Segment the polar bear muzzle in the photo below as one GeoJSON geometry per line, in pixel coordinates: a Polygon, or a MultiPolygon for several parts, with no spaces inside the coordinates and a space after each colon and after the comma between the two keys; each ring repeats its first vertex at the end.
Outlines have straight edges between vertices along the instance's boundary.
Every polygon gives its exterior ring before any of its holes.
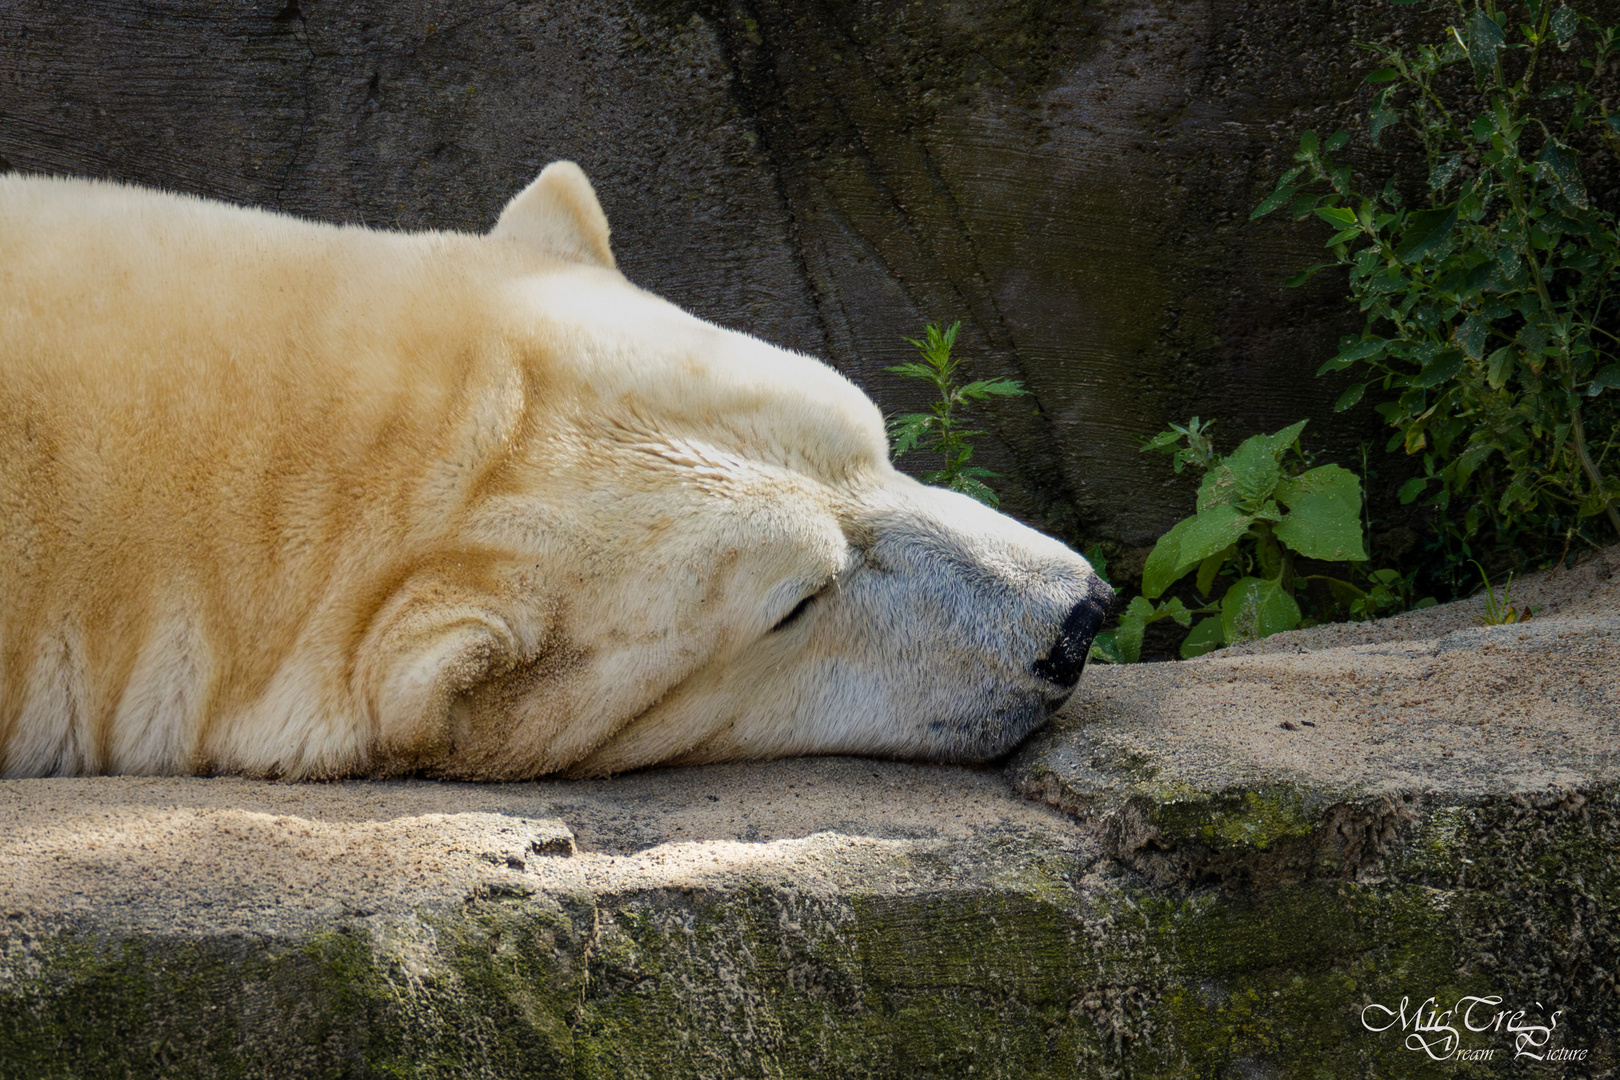
{"type": "Polygon", "coordinates": [[[569,162],[549,165],[483,235],[341,227],[114,184],[0,175],[0,775],[232,773],[293,778],[411,774],[478,779],[601,774],[655,764],[842,752],[944,761],[987,760],[1017,745],[1072,693],[1112,593],[1069,548],[961,495],[922,485],[892,469],[881,414],[861,391],[824,364],[698,320],[628,282],[615,266],[606,218],[584,174],[569,162]]]}

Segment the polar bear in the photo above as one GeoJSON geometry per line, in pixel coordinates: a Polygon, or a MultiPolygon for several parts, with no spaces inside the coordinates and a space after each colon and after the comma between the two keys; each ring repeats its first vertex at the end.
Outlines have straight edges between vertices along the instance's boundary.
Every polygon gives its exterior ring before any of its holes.
{"type": "Polygon", "coordinates": [[[649,765],[834,752],[959,762],[987,759],[1011,749],[1071,693],[1111,592],[1069,548],[963,496],[919,484],[891,468],[880,412],[854,385],[821,363],[701,321],[629,283],[615,268],[606,219],[583,172],[559,161],[513,199],[488,235],[340,227],[110,183],[7,175],[0,179],[0,764],[4,776],[225,773],[291,778],[416,774],[473,780],[604,774],[649,765]]]}

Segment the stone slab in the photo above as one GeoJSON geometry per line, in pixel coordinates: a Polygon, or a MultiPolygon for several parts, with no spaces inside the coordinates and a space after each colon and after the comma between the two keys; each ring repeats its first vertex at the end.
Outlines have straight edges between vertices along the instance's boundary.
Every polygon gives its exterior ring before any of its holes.
{"type": "Polygon", "coordinates": [[[1001,768],[972,769],[836,758],[656,771],[597,781],[478,785],[410,781],[292,785],[229,779],[86,778],[0,782],[0,1076],[808,1077],[813,1076],[1614,1076],[1620,1017],[1611,944],[1620,934],[1620,798],[1613,685],[1619,551],[1611,550],[1514,591],[1537,610],[1526,624],[1479,627],[1477,600],[1364,627],[1321,628],[1187,663],[1089,671],[1078,701],[1001,768]],[[1416,1016],[1429,998],[1442,1011],[1469,999],[1493,1030],[1419,1031],[1416,1016]],[[1406,1000],[1407,1027],[1370,1031],[1383,1014],[1406,1000]]]}

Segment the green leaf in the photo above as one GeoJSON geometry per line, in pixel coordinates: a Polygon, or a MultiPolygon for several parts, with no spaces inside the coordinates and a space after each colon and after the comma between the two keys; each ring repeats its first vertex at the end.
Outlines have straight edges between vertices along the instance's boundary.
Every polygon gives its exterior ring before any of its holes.
{"type": "Polygon", "coordinates": [[[1550,21],[1550,29],[1560,50],[1567,50],[1574,41],[1579,27],[1579,20],[1576,12],[1567,7],[1560,7],[1553,15],[1550,21]]]}
{"type": "Polygon", "coordinates": [[[1427,436],[1421,423],[1414,423],[1405,430],[1404,436],[1397,432],[1396,439],[1399,445],[1404,445],[1405,451],[1408,455],[1414,454],[1423,449],[1427,446],[1427,436]]]}
{"type": "Polygon", "coordinates": [[[1173,598],[1158,605],[1154,613],[1154,620],[1166,617],[1172,618],[1175,622],[1184,627],[1191,625],[1192,614],[1180,598],[1173,598]]]}
{"type": "Polygon", "coordinates": [[[1274,186],[1274,189],[1281,189],[1291,183],[1302,173],[1306,170],[1307,166],[1303,165],[1299,165],[1290,169],[1281,176],[1274,186]]]}
{"type": "Polygon", "coordinates": [[[1225,642],[1222,620],[1219,616],[1208,616],[1194,625],[1180,647],[1180,654],[1183,659],[1190,659],[1220,648],[1225,642]]]}
{"type": "Polygon", "coordinates": [[[1456,460],[1452,467],[1455,478],[1454,487],[1460,488],[1465,485],[1477,469],[1496,449],[1488,443],[1474,442],[1456,460]]]}
{"type": "Polygon", "coordinates": [[[1292,219],[1296,221],[1302,220],[1310,215],[1318,205],[1330,197],[1326,195],[1306,193],[1298,196],[1290,205],[1289,212],[1292,219]]]}
{"type": "Polygon", "coordinates": [[[1368,83],[1383,83],[1393,81],[1399,77],[1399,71],[1392,68],[1385,68],[1372,71],[1363,80],[1368,83]]]}
{"type": "Polygon", "coordinates": [[[1276,579],[1282,577],[1284,566],[1284,548],[1272,535],[1256,536],[1255,551],[1255,561],[1259,569],[1259,575],[1268,580],[1276,579]]]}
{"type": "Polygon", "coordinates": [[[1428,185],[1434,191],[1443,191],[1450,183],[1460,168],[1463,161],[1463,155],[1459,152],[1451,154],[1437,162],[1430,174],[1428,185]]]}
{"type": "Polygon", "coordinates": [[[1581,178],[1578,164],[1572,151],[1553,140],[1549,139],[1537,159],[1537,178],[1555,182],[1564,198],[1576,207],[1586,209],[1589,205],[1586,190],[1581,178]]]}
{"type": "Polygon", "coordinates": [[[1605,511],[1612,500],[1610,497],[1598,492],[1592,492],[1580,503],[1577,509],[1577,517],[1582,518],[1594,516],[1605,511]]]}
{"type": "Polygon", "coordinates": [[[1461,36],[1471,62],[1478,76],[1487,76],[1492,72],[1498,52],[1504,43],[1502,28],[1483,10],[1477,7],[1465,16],[1461,36]]]}
{"type": "Polygon", "coordinates": [[[1373,147],[1378,147],[1380,137],[1383,131],[1399,121],[1399,113],[1391,109],[1383,108],[1370,113],[1368,128],[1373,147]]]}
{"type": "Polygon", "coordinates": [[[1322,269],[1333,264],[1327,263],[1319,263],[1307,269],[1289,277],[1283,284],[1285,288],[1295,288],[1302,285],[1322,269]]]}
{"type": "Polygon", "coordinates": [[[1523,261],[1516,250],[1510,246],[1502,246],[1496,254],[1487,288],[1500,292],[1510,291],[1522,287],[1527,283],[1528,277],[1523,261]]]}
{"type": "Polygon", "coordinates": [[[961,387],[958,392],[962,397],[978,400],[991,396],[1019,396],[1027,393],[1020,381],[1002,377],[972,382],[961,387]]]}
{"type": "Polygon", "coordinates": [[[1362,496],[1359,478],[1352,472],[1337,465],[1325,465],[1310,470],[1297,477],[1284,479],[1277,486],[1277,499],[1289,508],[1289,513],[1272,530],[1278,540],[1305,557],[1333,561],[1364,561],[1367,557],[1363,544],[1361,521],[1362,496]]]}
{"type": "Polygon", "coordinates": [[[1140,596],[1133,598],[1126,610],[1121,614],[1118,626],[1115,632],[1115,643],[1122,662],[1133,663],[1140,661],[1140,653],[1145,627],[1152,612],[1152,603],[1144,598],[1140,596]]]}
{"type": "Polygon", "coordinates": [[[1440,350],[1425,363],[1419,374],[1413,377],[1412,385],[1425,388],[1431,388],[1453,379],[1463,367],[1464,355],[1459,349],[1447,348],[1440,350]]]}
{"type": "Polygon", "coordinates": [[[1587,396],[1596,396],[1604,390],[1609,389],[1620,389],[1620,364],[1610,364],[1598,371],[1594,376],[1587,389],[1587,396]]]}
{"type": "Polygon", "coordinates": [[[1344,227],[1357,225],[1357,220],[1354,211],[1348,208],[1340,207],[1323,207],[1315,210],[1316,215],[1337,228],[1343,229],[1344,227]]]}
{"type": "Polygon", "coordinates": [[[1236,553],[1236,545],[1231,545],[1209,556],[1200,563],[1195,582],[1199,596],[1208,596],[1215,579],[1226,564],[1236,553]]]}
{"type": "Polygon", "coordinates": [[[1367,383],[1362,383],[1351,386],[1337,400],[1333,408],[1335,412],[1342,412],[1351,408],[1361,400],[1367,387],[1367,383]]]}
{"type": "Polygon", "coordinates": [[[1161,432],[1150,439],[1143,442],[1139,449],[1142,452],[1155,451],[1168,452],[1179,443],[1184,436],[1184,432],[1174,429],[1161,432]]]}
{"type": "Polygon", "coordinates": [[[1387,339],[1380,337],[1368,337],[1360,339],[1341,338],[1341,347],[1333,362],[1346,366],[1356,361],[1374,358],[1382,354],[1389,343],[1387,339]]]}
{"type": "Polygon", "coordinates": [[[1490,321],[1480,312],[1474,312],[1454,331],[1454,339],[1469,359],[1483,360],[1485,344],[1489,333],[1490,321]]]}
{"type": "Polygon", "coordinates": [[[888,434],[894,445],[892,458],[897,459],[904,454],[916,448],[936,423],[936,419],[933,415],[913,413],[900,416],[890,420],[888,426],[888,434]]]}
{"type": "Polygon", "coordinates": [[[1302,153],[1309,155],[1315,155],[1319,147],[1318,139],[1314,131],[1308,129],[1301,136],[1299,143],[1299,148],[1302,153]]]}
{"type": "Polygon", "coordinates": [[[1329,138],[1324,147],[1324,152],[1331,153],[1341,149],[1348,144],[1350,137],[1348,132],[1344,130],[1337,131],[1329,138]]]}
{"type": "Polygon", "coordinates": [[[1155,598],[1193,567],[1212,555],[1235,543],[1247,530],[1253,519],[1231,505],[1221,504],[1199,512],[1193,517],[1181,520],[1157,541],[1144,566],[1142,590],[1146,597],[1155,598]]]}
{"type": "Polygon", "coordinates": [[[1281,581],[1249,577],[1238,580],[1226,593],[1221,605],[1222,636],[1231,643],[1253,640],[1294,629],[1301,621],[1301,612],[1291,593],[1282,586],[1281,581]]]}
{"type": "Polygon", "coordinates": [[[942,331],[934,324],[929,324],[925,329],[926,345],[913,341],[911,343],[923,349],[930,359],[936,361],[947,356],[953,347],[960,328],[959,321],[942,331]]]}
{"type": "Polygon", "coordinates": [[[1288,203],[1298,190],[1298,186],[1286,186],[1278,189],[1261,202],[1251,213],[1249,217],[1251,221],[1270,213],[1288,203]]]}
{"type": "Polygon", "coordinates": [[[1395,253],[1400,262],[1411,264],[1443,248],[1457,221],[1457,209],[1454,205],[1448,208],[1414,212],[1407,216],[1405,231],[1395,253]]]}
{"type": "Polygon", "coordinates": [[[1530,354],[1539,354],[1548,344],[1550,339],[1545,328],[1537,323],[1526,323],[1520,330],[1516,337],[1516,341],[1530,354]]]}
{"type": "Polygon", "coordinates": [[[936,374],[933,368],[924,364],[913,362],[909,362],[891,366],[884,368],[886,372],[898,374],[907,377],[920,378],[932,381],[936,374]]]}
{"type": "Polygon", "coordinates": [[[1199,488],[1197,506],[1200,515],[1215,506],[1231,505],[1251,515],[1262,511],[1282,473],[1279,461],[1297,439],[1306,422],[1302,421],[1271,435],[1256,435],[1244,441],[1230,456],[1221,460],[1209,470],[1199,488]]]}
{"type": "Polygon", "coordinates": [[[999,506],[999,498],[994,491],[979,481],[971,477],[960,474],[953,478],[949,486],[953,490],[969,496],[987,506],[994,508],[999,506]]]}
{"type": "Polygon", "coordinates": [[[1377,276],[1368,279],[1365,283],[1366,292],[1376,295],[1385,295],[1406,290],[1411,283],[1404,273],[1398,268],[1389,268],[1377,276]]]}
{"type": "Polygon", "coordinates": [[[1114,630],[1096,634],[1088,655],[1088,661],[1115,664],[1127,662],[1122,654],[1114,630]]]}
{"type": "Polygon", "coordinates": [[[1218,461],[1211,466],[1201,482],[1197,494],[1195,506],[1199,513],[1218,505],[1236,505],[1235,481],[1229,467],[1218,461]]]}
{"type": "Polygon", "coordinates": [[[1143,441],[1139,451],[1146,454],[1150,450],[1160,450],[1160,452],[1167,453],[1186,436],[1186,432],[1177,431],[1171,427],[1170,431],[1163,431],[1149,439],[1143,441]]]}
{"type": "Polygon", "coordinates": [[[1255,439],[1264,439],[1268,441],[1274,458],[1280,462],[1284,455],[1297,441],[1308,421],[1303,420],[1267,436],[1254,436],[1255,439]]]}
{"type": "Polygon", "coordinates": [[[1487,381],[1492,390],[1499,389],[1506,384],[1516,356],[1516,350],[1511,346],[1504,346],[1493,352],[1487,362],[1487,381]]]}
{"type": "Polygon", "coordinates": [[[1282,475],[1280,460],[1283,454],[1297,438],[1302,423],[1273,435],[1256,435],[1244,441],[1211,475],[1223,469],[1229,474],[1233,495],[1240,506],[1256,508],[1272,497],[1273,492],[1282,475]],[[1281,438],[1286,434],[1286,442],[1281,438]]]}
{"type": "Polygon", "coordinates": [[[1399,501],[1404,505],[1410,504],[1420,496],[1428,483],[1428,477],[1414,477],[1403,484],[1398,493],[1399,501]]]}

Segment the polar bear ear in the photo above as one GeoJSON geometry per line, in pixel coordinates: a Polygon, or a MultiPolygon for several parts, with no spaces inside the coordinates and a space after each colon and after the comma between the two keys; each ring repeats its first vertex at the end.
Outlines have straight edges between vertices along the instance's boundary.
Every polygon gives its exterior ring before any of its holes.
{"type": "Polygon", "coordinates": [[[562,259],[614,268],[615,262],[609,243],[610,230],[604,213],[584,172],[574,162],[558,161],[546,166],[537,179],[508,203],[490,234],[495,239],[514,241],[562,259]]]}

